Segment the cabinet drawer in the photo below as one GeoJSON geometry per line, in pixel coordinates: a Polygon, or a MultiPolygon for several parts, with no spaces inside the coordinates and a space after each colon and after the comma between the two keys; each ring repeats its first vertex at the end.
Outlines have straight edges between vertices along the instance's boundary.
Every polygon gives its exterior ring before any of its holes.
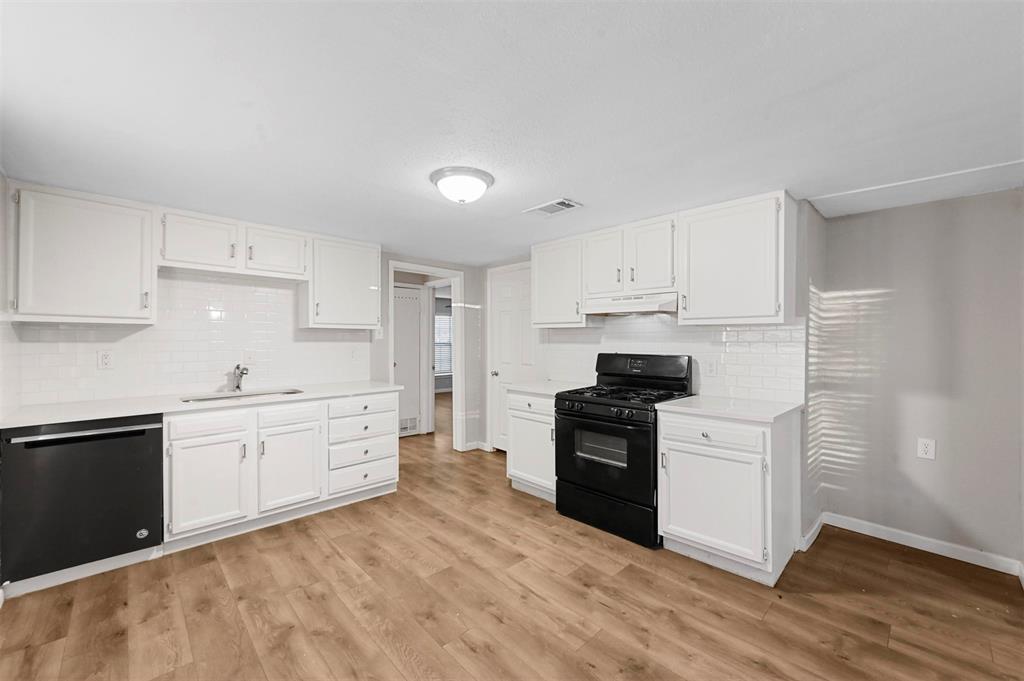
{"type": "Polygon", "coordinates": [[[329,493],[333,494],[344,491],[352,490],[397,479],[398,475],[398,457],[390,457],[381,460],[346,467],[330,471],[329,476],[329,493]]]}
{"type": "Polygon", "coordinates": [[[167,425],[168,439],[172,441],[182,439],[201,437],[244,431],[248,429],[248,412],[244,411],[231,412],[192,416],[185,416],[169,419],[167,425]]]}
{"type": "Polygon", "coordinates": [[[288,425],[319,421],[321,417],[321,403],[265,408],[258,410],[258,424],[260,429],[288,425]]]}
{"type": "Polygon", "coordinates": [[[529,412],[549,416],[553,416],[554,410],[554,399],[540,396],[519,394],[512,393],[508,395],[508,405],[509,409],[529,412]]]}
{"type": "Polygon", "coordinates": [[[383,437],[339,445],[331,446],[329,450],[329,469],[334,469],[398,455],[398,438],[394,434],[383,437]]]}
{"type": "Polygon", "coordinates": [[[355,416],[329,420],[329,442],[334,443],[349,440],[367,438],[390,434],[398,434],[397,415],[394,411],[380,414],[371,414],[364,416],[355,416]]]}
{"type": "Polygon", "coordinates": [[[765,430],[756,427],[710,420],[685,418],[661,418],[661,436],[670,441],[694,443],[760,453],[765,450],[765,430]]]}
{"type": "Polygon", "coordinates": [[[329,417],[333,418],[338,417],[392,411],[397,411],[397,393],[385,393],[332,400],[329,404],[329,417]]]}

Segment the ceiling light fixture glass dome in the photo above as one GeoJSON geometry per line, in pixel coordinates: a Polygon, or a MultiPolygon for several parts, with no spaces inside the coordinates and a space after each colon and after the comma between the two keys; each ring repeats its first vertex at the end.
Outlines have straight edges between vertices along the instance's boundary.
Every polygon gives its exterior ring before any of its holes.
{"type": "Polygon", "coordinates": [[[484,171],[470,167],[444,167],[431,173],[430,180],[445,198],[460,204],[470,203],[479,199],[494,182],[494,176],[484,171]]]}

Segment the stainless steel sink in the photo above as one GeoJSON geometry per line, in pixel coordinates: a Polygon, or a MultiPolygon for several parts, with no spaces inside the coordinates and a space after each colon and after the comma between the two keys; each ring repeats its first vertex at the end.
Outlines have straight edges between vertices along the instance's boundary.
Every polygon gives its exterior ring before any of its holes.
{"type": "Polygon", "coordinates": [[[282,395],[292,395],[304,393],[301,389],[289,389],[263,390],[255,390],[232,392],[213,393],[198,395],[187,396],[180,398],[184,403],[241,399],[251,397],[282,395]]]}

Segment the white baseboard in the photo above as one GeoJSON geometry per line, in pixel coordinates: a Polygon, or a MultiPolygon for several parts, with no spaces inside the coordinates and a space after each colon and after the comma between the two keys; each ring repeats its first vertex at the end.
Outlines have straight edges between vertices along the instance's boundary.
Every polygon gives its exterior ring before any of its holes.
{"type": "Polygon", "coordinates": [[[1019,575],[1024,587],[1024,565],[1019,560],[932,538],[858,519],[830,512],[822,512],[821,523],[845,529],[947,557],[1013,575],[1019,575]]]}
{"type": "Polygon", "coordinates": [[[817,538],[821,530],[824,519],[824,513],[821,513],[816,520],[807,534],[802,536],[798,545],[796,548],[798,551],[805,552],[811,547],[817,538]]]}

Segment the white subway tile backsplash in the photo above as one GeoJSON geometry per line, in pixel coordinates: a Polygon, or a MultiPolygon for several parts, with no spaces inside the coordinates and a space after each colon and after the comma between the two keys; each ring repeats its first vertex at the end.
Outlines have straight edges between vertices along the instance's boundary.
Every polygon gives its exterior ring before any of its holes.
{"type": "Polygon", "coordinates": [[[627,352],[661,354],[688,354],[694,357],[694,386],[697,392],[705,395],[793,402],[804,402],[803,368],[804,362],[803,326],[759,327],[680,327],[672,315],[635,315],[606,318],[597,326],[580,329],[552,329],[541,332],[539,356],[549,379],[577,382],[582,386],[593,383],[596,355],[600,352],[627,352]],[[704,377],[703,368],[710,359],[719,363],[719,376],[704,377]]]}
{"type": "MultiPolygon", "coordinates": [[[[366,331],[297,329],[297,284],[291,281],[161,269],[158,282],[158,324],[147,327],[32,324],[0,325],[0,350],[15,356],[12,360],[20,371],[14,375],[21,404],[128,397],[140,395],[207,392],[226,387],[234,363],[250,365],[246,387],[254,387],[369,379],[370,336],[366,331]],[[113,352],[114,368],[98,369],[97,354],[101,349],[113,352]],[[255,359],[251,362],[242,361],[246,352],[255,359]]],[[[6,389],[8,370],[3,376],[6,389]]]]}

